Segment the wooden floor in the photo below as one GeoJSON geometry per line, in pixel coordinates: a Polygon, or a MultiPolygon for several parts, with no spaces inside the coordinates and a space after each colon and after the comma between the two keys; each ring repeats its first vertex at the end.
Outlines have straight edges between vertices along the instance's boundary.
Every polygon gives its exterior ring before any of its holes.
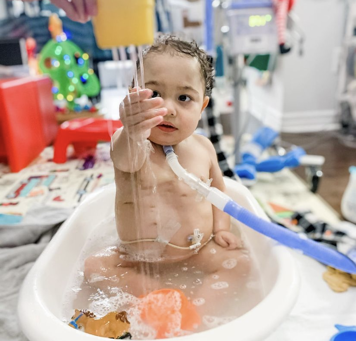
{"type": "MultiPolygon", "coordinates": [[[[317,193],[337,212],[341,215],[341,209],[340,207],[343,194],[349,180],[349,173],[348,169],[352,165],[356,166],[356,149],[345,146],[339,140],[336,132],[325,132],[321,133],[288,134],[284,132],[281,136],[282,140],[302,147],[306,150],[307,154],[314,155],[321,155],[325,157],[325,163],[322,169],[324,174],[320,183],[317,193]]],[[[302,166],[294,170],[301,178],[305,179],[305,172],[302,166]]]]}

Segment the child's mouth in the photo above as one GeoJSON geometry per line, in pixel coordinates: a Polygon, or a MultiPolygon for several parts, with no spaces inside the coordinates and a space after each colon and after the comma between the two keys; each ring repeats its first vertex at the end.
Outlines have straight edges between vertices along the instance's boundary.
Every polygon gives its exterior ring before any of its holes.
{"type": "Polygon", "coordinates": [[[158,128],[163,131],[166,132],[173,132],[177,130],[179,130],[171,124],[167,123],[162,123],[157,126],[157,128],[158,128]]]}

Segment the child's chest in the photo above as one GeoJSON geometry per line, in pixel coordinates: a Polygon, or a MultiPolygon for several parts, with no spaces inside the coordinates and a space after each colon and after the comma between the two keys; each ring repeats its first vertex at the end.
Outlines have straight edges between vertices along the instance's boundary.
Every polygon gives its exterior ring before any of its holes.
{"type": "MultiPolygon", "coordinates": [[[[181,187],[182,191],[190,188],[182,181],[177,176],[170,167],[164,154],[155,152],[151,154],[150,159],[146,166],[151,170],[154,175],[157,187],[173,187],[177,189],[181,187]]],[[[208,152],[197,150],[182,150],[178,155],[178,162],[187,172],[193,174],[205,182],[209,181],[211,163],[208,152]]]]}
{"type": "MultiPolygon", "coordinates": [[[[138,194],[147,201],[153,200],[156,194],[164,201],[170,201],[175,200],[178,202],[180,198],[186,200],[190,197],[195,198],[197,194],[187,184],[180,180],[170,167],[163,152],[163,149],[156,147],[142,167],[137,173],[132,174],[121,172],[116,172],[116,183],[119,190],[117,193],[117,199],[123,201],[127,201],[131,196],[133,201],[134,192],[138,194]]],[[[193,174],[205,182],[209,181],[210,177],[211,160],[207,151],[201,148],[198,147],[194,148],[189,148],[185,149],[181,148],[177,154],[180,165],[188,172],[193,174]]]]}

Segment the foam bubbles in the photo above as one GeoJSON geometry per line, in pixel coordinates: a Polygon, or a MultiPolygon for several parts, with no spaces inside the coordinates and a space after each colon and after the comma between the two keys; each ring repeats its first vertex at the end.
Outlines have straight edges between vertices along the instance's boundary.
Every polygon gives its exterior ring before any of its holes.
{"type": "Polygon", "coordinates": [[[206,302],[204,298],[197,298],[193,300],[192,303],[197,306],[201,306],[202,305],[206,303],[204,302],[206,302]]]}
{"type": "Polygon", "coordinates": [[[212,254],[216,254],[217,251],[215,250],[217,249],[211,248],[209,252],[212,254]]]}
{"type": "Polygon", "coordinates": [[[124,307],[132,305],[138,304],[139,299],[134,296],[127,293],[117,288],[112,288],[111,291],[116,292],[115,296],[108,297],[104,292],[99,289],[96,293],[90,296],[89,300],[91,301],[88,308],[91,311],[98,317],[102,317],[113,311],[118,311],[123,310],[124,307]]]}
{"type": "Polygon", "coordinates": [[[161,252],[157,252],[157,250],[145,250],[145,252],[137,253],[139,252],[131,252],[130,250],[129,254],[121,254],[119,257],[120,259],[131,262],[140,262],[155,263],[163,260],[165,259],[161,257],[158,255],[162,253],[161,252]]]}
{"type": "Polygon", "coordinates": [[[149,340],[156,339],[156,333],[155,329],[148,325],[144,323],[141,318],[141,310],[140,310],[138,305],[133,305],[127,311],[130,323],[130,332],[134,340],[149,340]]]}
{"type": "Polygon", "coordinates": [[[225,269],[231,269],[235,268],[237,264],[237,260],[233,258],[229,259],[228,259],[223,262],[222,265],[225,269]]]}
{"type": "Polygon", "coordinates": [[[224,289],[229,287],[229,284],[226,282],[224,282],[220,281],[222,282],[217,282],[211,285],[211,288],[217,290],[219,290],[224,289]]]}
{"type": "Polygon", "coordinates": [[[237,317],[232,316],[228,317],[220,317],[214,316],[204,315],[202,319],[204,325],[205,325],[209,328],[214,328],[225,324],[235,319],[237,317]]]}
{"type": "Polygon", "coordinates": [[[106,277],[99,274],[93,273],[92,273],[88,279],[88,283],[91,283],[89,284],[100,282],[106,280],[106,277]]]}
{"type": "Polygon", "coordinates": [[[81,287],[73,287],[71,290],[75,293],[77,293],[81,291],[82,290],[81,287]]]}
{"type": "Polygon", "coordinates": [[[116,253],[117,251],[117,247],[115,246],[111,246],[109,247],[108,247],[95,254],[95,257],[98,258],[107,257],[112,255],[116,253]]]}

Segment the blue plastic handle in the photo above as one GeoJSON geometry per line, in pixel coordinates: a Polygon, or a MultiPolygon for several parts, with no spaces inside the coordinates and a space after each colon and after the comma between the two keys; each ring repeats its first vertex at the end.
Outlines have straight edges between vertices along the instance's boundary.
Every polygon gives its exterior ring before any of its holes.
{"type": "Polygon", "coordinates": [[[311,257],[325,264],[351,274],[356,274],[356,264],[349,258],[345,255],[337,251],[312,240],[303,238],[298,234],[285,228],[256,216],[232,200],[225,205],[224,210],[228,214],[244,224],[258,232],[267,236],[289,247],[300,250],[306,255],[311,257]]]}

